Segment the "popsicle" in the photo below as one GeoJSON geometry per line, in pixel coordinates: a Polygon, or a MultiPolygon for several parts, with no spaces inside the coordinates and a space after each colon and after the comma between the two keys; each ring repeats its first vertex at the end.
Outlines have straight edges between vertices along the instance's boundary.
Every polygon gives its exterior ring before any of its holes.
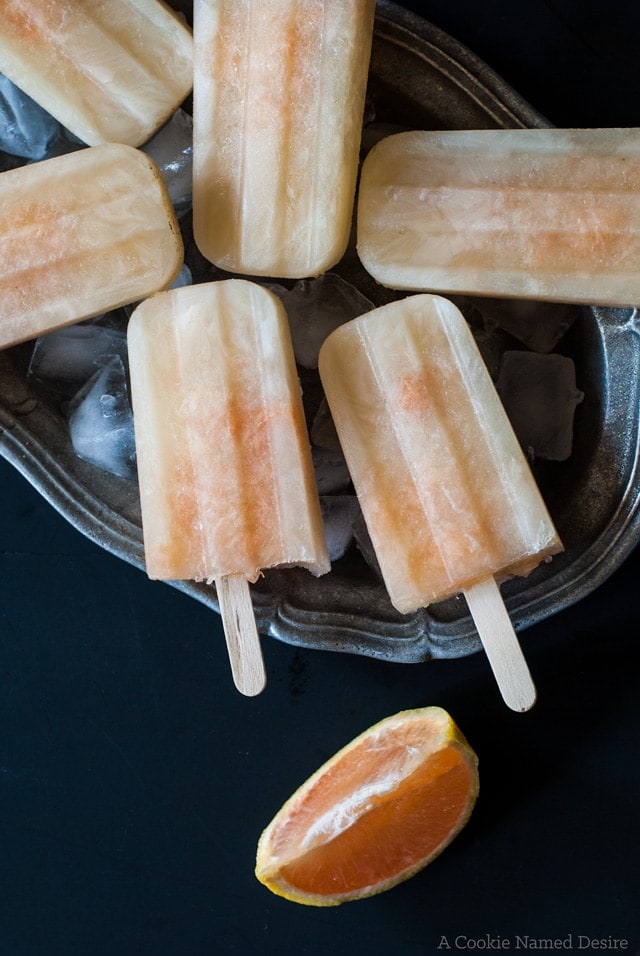
{"type": "Polygon", "coordinates": [[[284,307],[273,293],[241,278],[179,288],[153,296],[138,306],[129,322],[128,343],[146,567],[151,579],[215,581],[235,684],[244,694],[255,695],[263,689],[265,676],[249,588],[265,568],[301,566],[318,575],[328,572],[329,564],[299,385],[284,307]]]}
{"type": "Polygon", "coordinates": [[[463,591],[506,703],[515,710],[527,710],[535,701],[535,688],[496,583],[508,576],[528,574],[543,560],[562,550],[562,545],[470,331],[459,309],[443,297],[422,294],[407,297],[376,309],[340,327],[325,340],[320,353],[319,373],[391,601],[400,613],[409,613],[463,591]]]}
{"type": "Polygon", "coordinates": [[[34,337],[43,333],[138,300],[171,284],[183,263],[183,243],[166,189],[154,162],[139,150],[118,143],[93,147],[0,173],[0,349],[34,337]]]}
{"type": "Polygon", "coordinates": [[[640,129],[560,130],[556,128],[437,132],[423,131],[400,133],[380,141],[364,161],[359,192],[357,239],[359,256],[366,269],[383,285],[400,290],[464,293],[617,306],[636,306],[640,301],[640,129]]]}
{"type": "Polygon", "coordinates": [[[223,269],[245,275],[299,278],[320,274],[336,264],[345,251],[350,234],[375,7],[375,0],[194,0],[194,136],[193,212],[195,240],[204,256],[223,269]]]}
{"type": "Polygon", "coordinates": [[[164,123],[191,91],[193,83],[193,41],[190,29],[165,3],[158,0],[103,0],[89,3],[83,0],[0,0],[0,70],[87,145],[96,145],[107,142],[120,142],[135,146],[141,145],[164,123]]]}

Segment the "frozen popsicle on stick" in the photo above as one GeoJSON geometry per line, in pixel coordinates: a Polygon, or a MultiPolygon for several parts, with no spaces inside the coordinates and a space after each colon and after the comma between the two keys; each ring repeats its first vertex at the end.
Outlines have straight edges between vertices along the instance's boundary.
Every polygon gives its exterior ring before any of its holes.
{"type": "Polygon", "coordinates": [[[640,129],[603,129],[589,130],[521,129],[441,132],[407,132],[388,137],[373,148],[363,165],[358,207],[358,251],[365,268],[383,285],[401,290],[432,291],[635,307],[640,301],[640,129]]]}
{"type": "Polygon", "coordinates": [[[189,579],[215,582],[236,686],[248,696],[261,692],[265,677],[249,590],[264,568],[302,566],[318,576],[330,570],[300,391],[287,320],[282,304],[271,292],[247,280],[232,279],[176,289],[153,296],[137,307],[130,321],[128,335],[132,396],[147,573],[151,578],[169,580],[189,579]]]}
{"type": "Polygon", "coordinates": [[[391,602],[402,613],[408,613],[463,591],[506,703],[514,710],[527,710],[535,701],[535,689],[496,582],[511,575],[526,575],[549,556],[562,550],[562,545],[467,324],[458,309],[445,298],[417,294],[379,308],[340,327],[326,339],[320,353],[320,375],[391,602]]]}
{"type": "Polygon", "coordinates": [[[43,333],[138,300],[172,284],[183,263],[183,245],[177,221],[164,184],[155,164],[143,152],[125,145],[111,144],[94,147],[0,173],[0,348],[33,338],[43,333]]]}
{"type": "Polygon", "coordinates": [[[333,266],[343,256],[350,233],[375,6],[372,0],[194,0],[194,148],[193,201],[194,233],[201,252],[216,265],[234,273],[295,278],[317,275],[333,266]]]}
{"type": "Polygon", "coordinates": [[[0,7],[0,70],[88,146],[117,141],[137,147],[145,142],[170,116],[191,91],[193,83],[193,41],[190,29],[165,3],[158,0],[102,0],[98,3],[82,0],[2,0],[0,7]]]}

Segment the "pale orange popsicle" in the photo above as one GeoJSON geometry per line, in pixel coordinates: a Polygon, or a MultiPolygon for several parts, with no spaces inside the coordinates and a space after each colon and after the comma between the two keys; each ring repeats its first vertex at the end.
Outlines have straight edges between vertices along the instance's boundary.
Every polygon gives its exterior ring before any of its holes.
{"type": "MultiPolygon", "coordinates": [[[[377,309],[340,327],[327,338],[320,352],[320,375],[391,602],[404,614],[464,591],[486,647],[498,633],[483,633],[475,613],[478,602],[487,599],[506,617],[494,579],[526,574],[563,547],[464,318],[454,304],[438,296],[415,295],[377,309]]],[[[527,681],[515,691],[510,705],[525,710],[536,695],[527,681]]],[[[509,641],[517,654],[510,624],[498,650],[499,657],[509,641]]]]}
{"type": "Polygon", "coordinates": [[[125,145],[109,143],[0,173],[0,348],[138,300],[172,284],[183,263],[183,245],[179,229],[164,183],[154,163],[143,152],[125,145]]]}
{"type": "Polygon", "coordinates": [[[107,142],[120,142],[135,146],[141,145],[165,122],[191,91],[193,82],[193,41],[189,27],[162,0],[54,0],[0,0],[0,70],[86,144],[95,145],[107,142]]]}
{"type": "Polygon", "coordinates": [[[295,278],[317,275],[335,265],[345,251],[350,233],[375,4],[370,0],[194,0],[194,143],[193,210],[195,238],[202,253],[218,266],[236,273],[295,278]]]}
{"type": "Polygon", "coordinates": [[[300,391],[286,316],[279,300],[265,288],[244,280],[229,280],[182,288],[158,294],[138,306],[130,321],[128,336],[132,393],[147,574],[152,578],[215,581],[226,628],[235,626],[222,604],[229,587],[241,590],[268,568],[302,566],[318,576],[330,570],[300,391]]]}
{"type": "Polygon", "coordinates": [[[606,305],[635,306],[640,302],[640,129],[603,129],[595,130],[524,129],[436,132],[402,132],[379,142],[364,161],[359,191],[357,239],[359,255],[366,269],[384,286],[402,290],[462,293],[606,305]]]}

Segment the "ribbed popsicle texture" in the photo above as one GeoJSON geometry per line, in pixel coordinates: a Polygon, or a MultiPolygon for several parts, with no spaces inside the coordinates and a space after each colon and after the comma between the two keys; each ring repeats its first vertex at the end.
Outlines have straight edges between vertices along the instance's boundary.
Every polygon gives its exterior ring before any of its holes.
{"type": "Polygon", "coordinates": [[[175,215],[157,167],[143,152],[125,145],[109,144],[85,149],[1,173],[0,178],[0,348],[138,300],[170,285],[183,263],[183,244],[175,215]]]}
{"type": "Polygon", "coordinates": [[[320,353],[320,375],[392,604],[404,614],[464,590],[486,577],[528,573],[546,557],[563,548],[469,329],[460,311],[449,301],[436,296],[415,295],[377,309],[340,327],[327,338],[320,353]]]}
{"type": "Polygon", "coordinates": [[[236,273],[295,278],[316,275],[336,264],[345,250],[350,232],[375,5],[374,0],[194,0],[194,231],[201,252],[220,267],[236,273]]]}
{"type": "Polygon", "coordinates": [[[257,284],[237,279],[176,289],[150,298],[134,311],[128,333],[132,391],[147,571],[151,578],[209,580],[236,574],[254,582],[265,567],[300,565],[319,575],[330,570],[300,392],[286,316],[278,298],[257,284]]]}
{"type": "Polygon", "coordinates": [[[606,305],[635,306],[640,302],[640,129],[573,130],[537,129],[399,133],[380,142],[364,161],[358,203],[358,252],[365,267],[382,285],[404,290],[475,294],[606,305]]]}
{"type": "Polygon", "coordinates": [[[190,93],[193,83],[193,44],[191,31],[167,5],[156,0],[0,0],[0,70],[84,142],[92,146],[107,142],[120,142],[135,146],[141,145],[153,134],[190,93]]]}

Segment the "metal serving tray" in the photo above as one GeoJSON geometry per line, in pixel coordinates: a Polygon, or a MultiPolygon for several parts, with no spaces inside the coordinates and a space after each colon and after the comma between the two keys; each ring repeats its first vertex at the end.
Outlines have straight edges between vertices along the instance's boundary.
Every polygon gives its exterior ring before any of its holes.
{"type": "MultiPolygon", "coordinates": [[[[536,462],[534,470],[566,548],[565,553],[540,567],[529,578],[508,581],[502,590],[516,628],[522,629],[568,606],[592,591],[615,570],[635,545],[640,533],[639,511],[638,442],[640,341],[637,311],[576,307],[574,323],[557,348],[575,361],[578,386],[586,396],[576,411],[573,454],[566,462],[536,462]]],[[[460,657],[481,648],[463,599],[453,599],[408,616],[399,615],[391,606],[384,588],[354,547],[324,578],[316,579],[303,570],[269,571],[251,590],[260,632],[294,645],[371,656],[396,662],[414,662],[436,657],[460,657]]],[[[430,24],[390,2],[378,2],[367,111],[376,121],[416,128],[538,127],[550,125],[468,50],[430,24]]],[[[99,545],[138,568],[145,568],[138,495],[136,484],[108,474],[80,460],[72,451],[64,415],[25,377],[32,345],[28,343],[0,353],[0,453],[74,526],[99,545]]],[[[378,305],[391,297],[365,274],[352,251],[336,269],[378,305]]],[[[173,585],[218,611],[215,588],[187,581],[173,585]]],[[[175,3],[190,20],[190,3],[175,3]]],[[[315,387],[306,377],[305,390],[315,387]]]]}

